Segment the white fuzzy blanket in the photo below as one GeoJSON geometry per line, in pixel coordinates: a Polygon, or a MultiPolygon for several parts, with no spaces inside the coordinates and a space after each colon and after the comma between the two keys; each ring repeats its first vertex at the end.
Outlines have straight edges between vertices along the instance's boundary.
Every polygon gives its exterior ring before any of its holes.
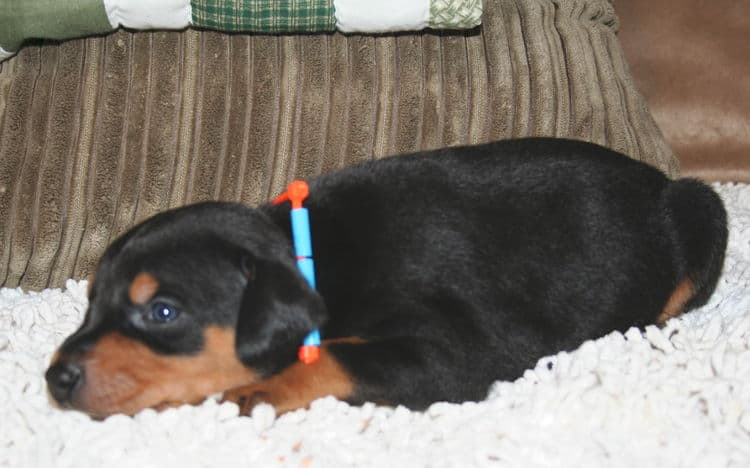
{"type": "Polygon", "coordinates": [[[133,417],[115,416],[98,423],[81,414],[54,409],[48,404],[43,374],[54,348],[79,324],[86,307],[85,282],[68,281],[66,291],[50,290],[35,294],[4,288],[0,293],[0,466],[27,467],[149,467],[300,466],[304,467],[387,466],[651,467],[750,467],[750,186],[744,185],[717,185],[727,204],[731,222],[729,250],[723,278],[713,299],[702,309],[670,321],[663,330],[650,326],[644,334],[632,329],[624,335],[616,333],[583,344],[578,350],[542,359],[537,366],[515,382],[496,383],[485,402],[457,405],[437,403],[424,413],[372,406],[352,407],[330,398],[315,402],[310,410],[293,412],[275,420],[270,406],[257,407],[251,418],[236,417],[237,407],[209,400],[199,407],[183,407],[158,414],[148,409],[133,417]]]}

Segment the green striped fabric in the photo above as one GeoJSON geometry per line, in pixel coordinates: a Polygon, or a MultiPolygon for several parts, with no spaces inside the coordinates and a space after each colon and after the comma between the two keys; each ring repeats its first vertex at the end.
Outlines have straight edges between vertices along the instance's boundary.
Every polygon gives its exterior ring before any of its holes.
{"type": "Polygon", "coordinates": [[[192,12],[192,22],[196,26],[227,31],[263,32],[267,33],[335,31],[335,22],[333,0],[191,0],[192,12]]]}

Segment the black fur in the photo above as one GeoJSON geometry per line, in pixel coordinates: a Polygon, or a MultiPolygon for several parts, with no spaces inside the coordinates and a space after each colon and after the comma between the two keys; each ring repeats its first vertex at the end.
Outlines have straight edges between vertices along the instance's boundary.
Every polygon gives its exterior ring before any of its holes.
{"type": "Polygon", "coordinates": [[[98,271],[86,323],[62,348],[71,353],[112,329],[135,337],[162,353],[187,354],[200,350],[201,330],[212,324],[237,327],[237,352],[244,363],[269,377],[292,363],[304,334],[320,325],[324,339],[357,336],[366,342],[332,344],[331,351],[357,384],[351,402],[376,401],[422,408],[434,401],[481,400],[494,380],[516,378],[540,358],[616,330],[653,323],[680,282],[688,278],[696,287],[689,308],[703,304],[713,291],[722,266],[727,237],[725,212],[718,196],[708,186],[693,180],[671,181],[655,169],[593,144],[556,139],[534,138],[439,150],[361,164],[314,180],[306,205],[310,211],[318,290],[313,292],[297,272],[290,240],[289,205],[266,205],[253,209],[230,203],[204,203],[160,214],[132,230],[107,250],[98,271]],[[139,308],[128,303],[126,287],[138,271],[152,271],[160,280],[159,299],[172,302],[184,311],[177,323],[158,325],[139,323],[139,308]]]}

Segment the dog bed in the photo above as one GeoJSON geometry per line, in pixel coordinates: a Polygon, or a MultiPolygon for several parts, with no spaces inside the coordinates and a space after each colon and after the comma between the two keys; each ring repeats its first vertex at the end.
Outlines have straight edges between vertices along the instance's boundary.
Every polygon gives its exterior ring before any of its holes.
{"type": "Polygon", "coordinates": [[[635,329],[586,342],[577,350],[541,359],[536,367],[514,382],[496,382],[485,402],[458,404],[436,403],[423,413],[366,404],[356,408],[330,398],[315,401],[310,410],[300,410],[275,419],[272,407],[259,405],[250,417],[237,417],[237,406],[209,400],[197,407],[185,406],[159,413],[147,409],[134,417],[114,416],[98,423],[79,413],[51,408],[42,375],[56,346],[80,324],[86,307],[86,282],[68,281],[65,290],[49,289],[35,294],[8,288],[0,290],[0,397],[0,466],[33,467],[137,466],[141,467],[276,466],[328,467],[349,466],[410,466],[629,467],[636,466],[681,467],[745,467],[750,465],[750,185],[716,185],[730,212],[730,236],[725,271],[714,296],[705,307],[668,322],[664,328],[648,327],[643,334],[635,329]]]}

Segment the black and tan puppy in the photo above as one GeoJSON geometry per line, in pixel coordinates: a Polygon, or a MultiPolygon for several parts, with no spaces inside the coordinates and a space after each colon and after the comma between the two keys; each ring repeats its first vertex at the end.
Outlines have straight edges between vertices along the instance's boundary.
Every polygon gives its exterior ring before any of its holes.
{"type": "Polygon", "coordinates": [[[307,206],[310,211],[318,290],[311,289],[297,270],[290,236],[289,203],[253,208],[227,203],[204,203],[159,214],[136,227],[110,246],[99,263],[90,293],[90,306],[82,327],[64,342],[46,375],[51,393],[61,405],[84,411],[96,417],[202,401],[208,395],[223,392],[226,399],[238,402],[245,413],[258,402],[269,402],[280,412],[307,406],[312,400],[329,394],[355,404],[367,401],[422,409],[434,401],[482,400],[495,379],[515,379],[540,358],[614,331],[659,322],[705,302],[713,291],[722,267],[727,235],[725,213],[720,199],[710,188],[694,180],[669,181],[661,172],[596,145],[573,141],[537,138],[439,150],[367,163],[312,180],[307,206]],[[324,340],[319,361],[309,365],[296,362],[296,352],[307,332],[320,326],[324,340]]]}

